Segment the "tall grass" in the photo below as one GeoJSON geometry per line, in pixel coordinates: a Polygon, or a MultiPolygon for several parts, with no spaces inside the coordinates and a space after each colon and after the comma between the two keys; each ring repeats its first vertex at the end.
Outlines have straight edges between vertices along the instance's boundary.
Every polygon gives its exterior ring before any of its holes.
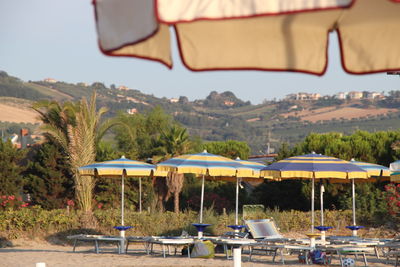
{"type": "MultiPolygon", "coordinates": [[[[45,238],[50,235],[59,234],[62,238],[69,234],[82,233],[99,233],[109,235],[117,235],[120,233],[112,227],[120,225],[120,211],[117,209],[95,210],[94,215],[99,223],[96,229],[83,229],[80,223],[80,217],[82,213],[74,210],[70,211],[64,209],[50,210],[45,210],[39,207],[31,207],[17,210],[0,210],[0,237],[4,237],[8,239],[14,239],[19,237],[34,238],[36,237],[45,238]]],[[[198,214],[190,210],[186,210],[178,214],[171,212],[160,212],[156,211],[139,213],[127,210],[125,213],[125,224],[135,227],[127,231],[127,235],[149,236],[154,235],[180,235],[184,230],[195,236],[196,231],[192,224],[199,221],[198,214]]],[[[273,218],[282,233],[295,232],[300,234],[304,234],[310,230],[310,220],[311,216],[310,212],[292,211],[280,211],[276,209],[269,209],[265,211],[247,214],[245,218],[240,215],[240,218],[248,219],[273,218]]],[[[235,213],[230,213],[216,214],[212,208],[204,210],[203,222],[213,225],[206,229],[206,233],[212,235],[219,235],[231,230],[226,226],[234,223],[235,217],[235,213]]],[[[351,210],[341,211],[325,211],[325,225],[333,226],[335,229],[330,234],[340,231],[350,233],[345,228],[346,225],[351,225],[351,210]]],[[[319,210],[316,213],[316,225],[319,225],[319,210]]]]}

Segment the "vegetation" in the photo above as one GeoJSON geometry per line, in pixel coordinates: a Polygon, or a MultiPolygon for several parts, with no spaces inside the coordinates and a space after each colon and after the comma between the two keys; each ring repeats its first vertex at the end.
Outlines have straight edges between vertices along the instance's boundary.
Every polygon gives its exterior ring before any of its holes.
{"type": "Polygon", "coordinates": [[[98,112],[96,109],[96,94],[94,93],[89,104],[84,97],[80,102],[75,104],[67,102],[61,106],[56,102],[41,101],[35,104],[34,108],[40,115],[43,125],[41,128],[49,140],[59,145],[63,152],[67,156],[70,170],[74,177],[76,199],[80,208],[87,214],[84,218],[89,224],[92,208],[94,182],[92,177],[79,175],[78,168],[95,162],[96,152],[96,147],[100,140],[108,129],[115,125],[110,121],[101,122],[101,117],[108,110],[105,108],[100,108],[98,112]]]}
{"type": "MultiPolygon", "coordinates": [[[[42,94],[34,106],[43,123],[41,128],[46,137],[43,143],[19,150],[9,141],[0,140],[0,197],[0,232],[10,228],[10,235],[19,235],[23,230],[32,231],[36,226],[46,231],[69,231],[90,226],[103,233],[112,233],[109,225],[116,225],[120,212],[112,207],[120,207],[120,181],[115,179],[81,176],[76,172],[79,167],[98,161],[111,160],[124,155],[128,158],[155,163],[183,154],[200,152],[205,149],[209,152],[229,157],[247,159],[253,149],[262,150],[267,141],[280,146],[278,159],[313,152],[337,157],[347,160],[354,159],[386,165],[400,158],[400,132],[392,130],[369,132],[361,129],[371,129],[385,125],[386,129],[400,127],[397,113],[361,120],[338,120],[314,123],[302,121],[297,117],[287,118],[282,114],[290,109],[298,111],[325,106],[346,104],[333,99],[322,100],[315,103],[295,103],[288,101],[270,102],[255,106],[238,100],[230,91],[220,94],[212,92],[206,100],[190,102],[183,96],[176,103],[143,94],[136,90],[123,91],[111,90],[101,83],[94,83],[90,86],[68,84],[60,82],[49,84],[43,82],[25,83],[0,72],[0,83],[22,87],[27,86],[42,94]],[[50,87],[57,96],[68,101],[46,101],[45,89],[50,87]],[[140,111],[132,115],[122,111],[126,108],[135,108],[140,111]],[[104,108],[96,109],[97,105],[111,107],[109,112],[104,108]],[[91,95],[90,102],[85,99],[91,95]]],[[[165,178],[142,178],[142,184],[144,213],[137,213],[139,203],[138,196],[139,180],[135,178],[126,178],[126,192],[127,224],[141,225],[140,234],[170,234],[186,229],[192,231],[190,223],[194,222],[199,208],[200,190],[200,180],[193,176],[171,173],[165,178]]],[[[307,229],[309,221],[306,215],[310,205],[310,181],[266,181],[257,187],[247,184],[241,189],[239,204],[263,204],[269,211],[258,216],[273,216],[283,229],[307,229]]],[[[380,180],[375,183],[365,183],[356,185],[358,218],[365,225],[380,225],[398,222],[398,187],[380,180]]],[[[220,233],[233,219],[230,213],[234,209],[235,195],[234,185],[223,181],[207,181],[205,187],[205,221],[214,224],[213,233],[220,233]]],[[[327,223],[340,227],[349,221],[348,210],[351,206],[350,184],[332,184],[324,180],[326,192],[327,223]]],[[[397,92],[392,92],[385,102],[379,101],[379,105],[397,107],[397,92]]],[[[19,132],[18,125],[3,123],[2,128],[4,133],[19,132]]],[[[14,97],[28,97],[22,93],[16,93],[14,97]]],[[[359,105],[374,105],[363,101],[359,105]]]]}
{"type": "MultiPolygon", "coordinates": [[[[98,233],[108,235],[118,235],[117,230],[114,230],[112,226],[118,224],[119,211],[115,209],[95,209],[94,215],[99,223],[96,228],[88,229],[84,229],[80,228],[80,220],[81,212],[74,209],[59,209],[47,210],[37,207],[4,210],[0,210],[0,231],[1,235],[8,239],[14,239],[20,237],[55,239],[56,237],[61,241],[65,241],[67,235],[79,233],[98,233]]],[[[136,226],[128,232],[131,235],[147,236],[156,235],[177,235],[181,234],[182,230],[186,230],[189,234],[196,235],[196,229],[191,225],[197,218],[197,214],[191,211],[186,211],[182,212],[178,215],[171,212],[133,212],[128,210],[125,217],[127,225],[136,226]]],[[[268,210],[246,216],[246,219],[253,219],[273,217],[280,229],[283,233],[292,231],[303,232],[308,230],[310,226],[309,212],[302,212],[293,210],[287,211],[268,210]]],[[[226,227],[234,222],[235,213],[227,213],[217,214],[212,210],[206,209],[204,215],[207,222],[212,223],[211,227],[207,228],[207,234],[218,235],[224,233],[229,229],[226,227]]],[[[326,213],[326,223],[341,231],[351,222],[351,211],[330,211],[326,213]]]]}

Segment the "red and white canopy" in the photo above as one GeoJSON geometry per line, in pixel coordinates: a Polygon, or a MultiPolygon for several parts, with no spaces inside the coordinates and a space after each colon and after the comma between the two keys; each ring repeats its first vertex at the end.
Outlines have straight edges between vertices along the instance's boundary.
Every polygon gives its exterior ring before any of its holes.
{"type": "Polygon", "coordinates": [[[112,56],[130,56],[158,61],[172,68],[170,32],[169,26],[173,26],[176,34],[181,58],[187,68],[194,71],[209,70],[251,69],[260,70],[296,71],[320,75],[324,74],[327,64],[328,33],[334,30],[338,31],[343,67],[348,73],[361,74],[400,70],[400,0],[273,0],[145,0],[94,0],[100,50],[106,54],[112,56]]]}

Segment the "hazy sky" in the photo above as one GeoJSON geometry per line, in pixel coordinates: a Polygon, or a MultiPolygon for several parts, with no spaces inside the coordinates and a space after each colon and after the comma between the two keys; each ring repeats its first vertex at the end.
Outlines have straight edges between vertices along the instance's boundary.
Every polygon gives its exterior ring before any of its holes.
{"type": "Polygon", "coordinates": [[[106,84],[125,85],[159,97],[178,97],[184,94],[192,100],[206,97],[213,90],[220,92],[228,90],[234,92],[239,98],[250,101],[255,104],[260,103],[265,99],[282,98],[287,94],[302,91],[311,93],[315,92],[332,95],[340,91],[359,90],[380,91],[400,90],[400,77],[383,74],[363,75],[347,75],[341,67],[336,35],[330,34],[329,63],[326,74],[322,77],[306,74],[278,72],[246,71],[223,71],[191,72],[183,67],[174,49],[174,68],[170,70],[159,63],[138,59],[110,57],[103,55],[98,48],[94,20],[94,13],[90,0],[0,0],[0,69],[24,80],[41,80],[48,77],[71,83],[100,81],[106,84]]]}

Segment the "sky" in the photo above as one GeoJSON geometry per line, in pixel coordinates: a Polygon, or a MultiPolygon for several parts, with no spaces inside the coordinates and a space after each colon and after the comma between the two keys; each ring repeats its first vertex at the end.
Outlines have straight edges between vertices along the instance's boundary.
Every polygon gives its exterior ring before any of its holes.
{"type": "Polygon", "coordinates": [[[328,55],[329,60],[327,72],[322,76],[298,73],[255,71],[218,71],[190,72],[181,63],[174,43],[173,59],[174,65],[172,70],[159,63],[141,59],[113,57],[103,55],[98,48],[93,8],[90,0],[0,0],[0,69],[25,81],[31,80],[36,81],[51,77],[57,80],[71,83],[86,82],[90,84],[94,82],[102,82],[106,85],[124,85],[158,97],[174,98],[185,95],[191,100],[204,98],[212,91],[222,92],[230,91],[243,100],[258,104],[264,100],[283,99],[287,94],[299,92],[318,93],[322,95],[331,95],[343,91],[381,91],[400,90],[400,76],[386,74],[350,75],[345,73],[341,66],[336,34],[331,34],[328,55]]]}

